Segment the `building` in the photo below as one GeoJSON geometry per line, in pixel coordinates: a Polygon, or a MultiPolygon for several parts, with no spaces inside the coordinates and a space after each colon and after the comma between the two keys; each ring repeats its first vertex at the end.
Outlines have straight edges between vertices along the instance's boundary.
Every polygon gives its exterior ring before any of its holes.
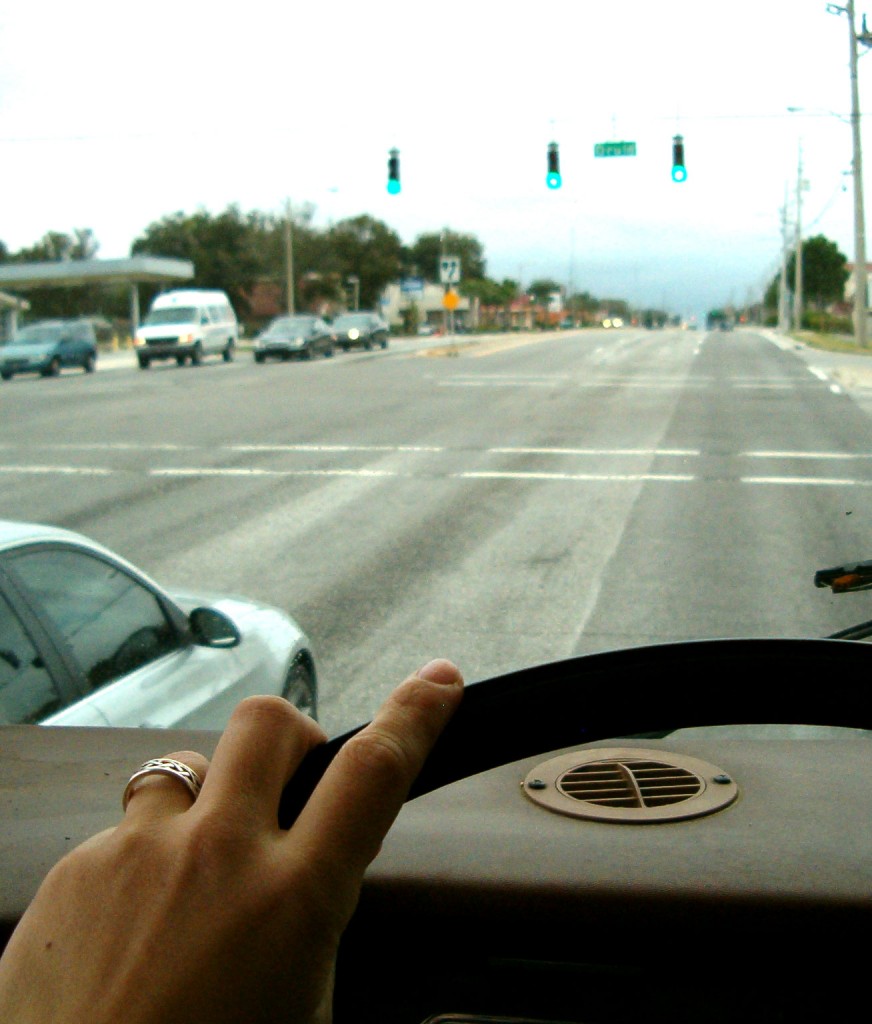
{"type": "MultiPolygon", "coordinates": [[[[446,312],[443,303],[446,288],[442,285],[423,282],[421,288],[413,291],[404,291],[400,282],[394,282],[385,288],[380,301],[381,314],[394,328],[411,329],[412,321],[417,325],[428,325],[438,330],[443,327],[446,312]]],[[[473,303],[468,297],[460,295],[459,302],[454,314],[455,326],[464,329],[470,329],[478,326],[477,313],[477,303],[473,303]]]]}

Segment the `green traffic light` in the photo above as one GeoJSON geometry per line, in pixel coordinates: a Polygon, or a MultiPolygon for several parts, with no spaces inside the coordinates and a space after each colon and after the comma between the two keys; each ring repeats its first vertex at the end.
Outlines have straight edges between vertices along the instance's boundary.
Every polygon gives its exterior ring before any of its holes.
{"type": "Polygon", "coordinates": [[[399,194],[401,190],[401,185],[399,180],[394,179],[390,179],[387,184],[387,190],[389,194],[394,195],[399,194]]]}
{"type": "Polygon", "coordinates": [[[559,189],[562,184],[562,178],[559,172],[550,172],[546,178],[546,184],[549,189],[559,189]]]}
{"type": "Polygon", "coordinates": [[[672,169],[672,180],[677,183],[685,182],[687,178],[687,171],[685,167],[679,164],[680,165],[674,165],[672,169]]]}

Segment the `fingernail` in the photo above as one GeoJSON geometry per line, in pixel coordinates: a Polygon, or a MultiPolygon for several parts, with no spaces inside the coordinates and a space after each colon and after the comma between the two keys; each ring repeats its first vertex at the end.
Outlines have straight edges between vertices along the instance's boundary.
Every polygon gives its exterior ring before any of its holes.
{"type": "Polygon", "coordinates": [[[445,659],[434,659],[423,666],[416,674],[419,678],[436,683],[447,685],[457,684],[462,678],[459,669],[451,662],[445,659]]]}

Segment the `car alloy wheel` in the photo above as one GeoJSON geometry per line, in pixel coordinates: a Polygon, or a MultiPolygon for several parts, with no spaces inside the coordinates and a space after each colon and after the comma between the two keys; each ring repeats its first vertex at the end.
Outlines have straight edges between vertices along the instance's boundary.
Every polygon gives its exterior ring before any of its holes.
{"type": "Polygon", "coordinates": [[[61,366],[59,358],[56,355],[51,361],[46,369],[42,373],[43,376],[48,377],[55,377],[59,375],[61,370],[61,366]]]}
{"type": "Polygon", "coordinates": [[[282,696],[312,718],[317,720],[317,690],[314,675],[307,661],[303,657],[298,657],[289,668],[282,690],[282,696]]]}
{"type": "Polygon", "coordinates": [[[96,368],[96,356],[92,353],[88,353],[83,363],[83,368],[85,373],[93,373],[96,368]]]}
{"type": "Polygon", "coordinates": [[[190,358],[192,365],[197,366],[202,365],[203,359],[203,353],[201,344],[198,341],[195,345],[190,358]]]}

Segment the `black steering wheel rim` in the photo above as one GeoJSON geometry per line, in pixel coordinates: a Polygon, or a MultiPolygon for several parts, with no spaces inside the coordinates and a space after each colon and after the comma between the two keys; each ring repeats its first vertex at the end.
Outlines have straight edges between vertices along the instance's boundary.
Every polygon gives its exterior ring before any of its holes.
{"type": "MultiPolygon", "coordinates": [[[[482,771],[529,756],[604,739],[643,734],[661,734],[687,727],[759,723],[822,725],[872,729],[872,704],[868,692],[872,645],[845,640],[741,638],[679,642],[596,653],[523,669],[469,685],[461,707],[435,746],[410,793],[409,799],[482,771]]],[[[283,794],[279,812],[280,825],[289,828],[334,756],[359,727],[335,738],[311,753],[283,794]]]]}

